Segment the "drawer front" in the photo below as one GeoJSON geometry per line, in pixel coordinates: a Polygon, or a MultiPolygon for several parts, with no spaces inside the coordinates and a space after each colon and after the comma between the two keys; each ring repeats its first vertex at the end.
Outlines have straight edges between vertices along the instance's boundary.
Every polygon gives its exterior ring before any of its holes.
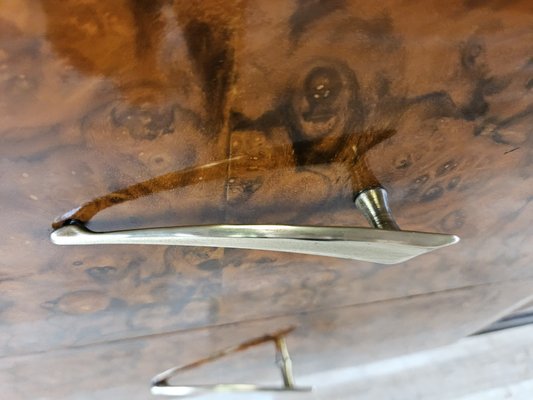
{"type": "Polygon", "coordinates": [[[533,33],[528,1],[500,7],[465,5],[461,2],[425,3],[318,2],[314,4],[258,1],[189,5],[164,1],[144,7],[118,2],[22,2],[0,8],[2,77],[0,100],[1,214],[3,238],[1,242],[0,355],[13,355],[138,336],[401,298],[407,296],[533,277],[531,268],[531,150],[533,33]],[[393,267],[356,261],[262,251],[154,246],[58,247],[49,242],[52,221],[84,203],[127,187],[122,196],[92,203],[87,225],[96,230],[226,223],[274,223],[310,225],[367,226],[353,205],[354,193],[377,184],[387,188],[394,214],[403,229],[459,234],[462,243],[393,267]]]}
{"type": "MultiPolygon", "coordinates": [[[[149,395],[149,385],[151,377],[168,368],[202,360],[221,350],[292,326],[296,329],[285,337],[292,358],[295,382],[315,385],[314,395],[320,394],[321,382],[308,382],[311,374],[360,365],[386,358],[448,344],[485,326],[516,305],[516,301],[531,294],[533,282],[512,284],[482,285],[472,289],[461,289],[363,305],[344,307],[258,321],[252,321],[183,332],[137,338],[118,342],[85,346],[26,356],[11,357],[0,360],[0,381],[4,395],[13,400],[41,397],[59,399],[146,399],[149,395]]],[[[265,343],[176,375],[170,382],[183,385],[220,383],[224,382],[281,385],[280,374],[274,364],[274,345],[265,343]]]]}

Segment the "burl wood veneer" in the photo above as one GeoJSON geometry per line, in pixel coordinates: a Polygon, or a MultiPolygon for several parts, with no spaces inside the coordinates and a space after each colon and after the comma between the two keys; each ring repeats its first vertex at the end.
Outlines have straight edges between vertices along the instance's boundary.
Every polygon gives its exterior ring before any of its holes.
{"type": "MultiPolygon", "coordinates": [[[[0,355],[12,356],[153,334],[381,301],[500,282],[533,280],[532,241],[533,12],[531,1],[259,1],[21,1],[0,4],[0,355]],[[56,247],[48,239],[52,223],[75,215],[95,230],[211,223],[286,223],[324,225],[366,225],[352,204],[355,192],[376,184],[387,187],[398,223],[405,229],[459,234],[461,244],[394,266],[271,252],[148,246],[56,247]]],[[[503,305],[487,302],[488,313],[498,317],[503,305]]],[[[510,289],[501,295],[517,303],[516,293],[510,289]]]]}

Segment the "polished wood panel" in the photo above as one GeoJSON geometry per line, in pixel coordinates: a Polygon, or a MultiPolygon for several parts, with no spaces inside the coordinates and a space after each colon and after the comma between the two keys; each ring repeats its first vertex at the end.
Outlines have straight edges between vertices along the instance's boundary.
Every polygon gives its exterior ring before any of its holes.
{"type": "Polygon", "coordinates": [[[380,2],[355,1],[295,2],[257,0],[237,2],[22,1],[2,3],[0,11],[0,216],[3,232],[0,248],[0,355],[12,355],[150,334],[357,304],[489,283],[533,278],[531,237],[532,153],[533,12],[529,1],[380,2]],[[360,262],[287,254],[215,249],[146,247],[55,248],[48,240],[52,222],[64,215],[86,220],[95,229],[231,222],[365,225],[352,203],[355,192],[378,183],[389,189],[396,218],[404,229],[455,233],[463,237],[460,245],[390,268],[360,262]],[[77,214],[76,208],[88,202],[88,213],[77,214]]]}
{"type": "MultiPolygon", "coordinates": [[[[296,329],[285,338],[293,361],[295,381],[313,373],[355,366],[393,356],[447,344],[473,332],[497,318],[498,310],[510,311],[516,301],[531,294],[533,285],[530,283],[486,285],[357,306],[352,306],[257,321],[252,321],[183,332],[151,336],[17,357],[8,357],[0,360],[0,383],[3,395],[10,399],[46,398],[61,399],[145,399],[149,397],[149,382],[152,376],[175,365],[183,365],[203,359],[222,349],[296,325],[296,329]]],[[[280,374],[274,362],[274,347],[270,342],[177,375],[171,382],[186,384],[234,382],[281,384],[280,374]]],[[[320,391],[321,381],[313,384],[320,391]]],[[[315,398],[312,394],[303,399],[315,398]]]]}

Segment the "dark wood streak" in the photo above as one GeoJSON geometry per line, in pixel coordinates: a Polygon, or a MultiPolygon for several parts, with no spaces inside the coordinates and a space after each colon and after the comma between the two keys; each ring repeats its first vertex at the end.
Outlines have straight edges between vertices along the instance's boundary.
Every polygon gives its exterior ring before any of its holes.
{"type": "Polygon", "coordinates": [[[130,0],[131,7],[135,23],[137,27],[136,38],[136,54],[139,59],[142,59],[147,52],[156,50],[158,44],[156,40],[160,34],[163,25],[159,20],[162,3],[158,0],[130,0]]]}
{"type": "Polygon", "coordinates": [[[296,44],[305,31],[311,28],[313,23],[314,22],[325,17],[334,11],[342,9],[345,4],[345,0],[298,0],[298,6],[295,12],[291,16],[289,20],[290,28],[290,38],[296,44]]]}
{"type": "Polygon", "coordinates": [[[208,135],[213,136],[224,126],[228,91],[233,77],[233,51],[230,46],[231,34],[226,26],[215,26],[203,21],[191,20],[184,28],[184,36],[187,42],[188,51],[201,78],[205,96],[205,107],[208,112],[208,135]]]}

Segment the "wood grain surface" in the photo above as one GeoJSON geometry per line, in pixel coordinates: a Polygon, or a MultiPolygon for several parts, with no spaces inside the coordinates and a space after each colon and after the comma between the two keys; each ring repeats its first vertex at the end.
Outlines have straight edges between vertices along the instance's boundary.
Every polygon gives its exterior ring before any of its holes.
{"type": "MultiPolygon", "coordinates": [[[[77,1],[20,1],[0,3],[0,274],[0,356],[10,356],[133,337],[367,303],[493,283],[533,280],[532,244],[533,9],[530,1],[291,1],[77,1]],[[345,260],[257,251],[147,246],[60,247],[50,244],[51,223],[76,216],[94,230],[215,223],[286,223],[324,225],[367,225],[352,205],[355,193],[375,184],[387,187],[397,220],[403,229],[452,233],[463,238],[460,244],[393,267],[345,260]]],[[[501,295],[518,301],[512,290],[501,295]]]]}
{"type": "MultiPolygon", "coordinates": [[[[356,366],[386,358],[448,344],[475,331],[499,317],[498,312],[509,312],[514,303],[531,294],[532,282],[518,282],[459,289],[364,305],[343,307],[288,316],[224,325],[203,329],[141,337],[109,343],[81,346],[42,353],[0,359],[0,385],[4,397],[11,399],[49,398],[58,400],[75,399],[149,399],[149,380],[156,374],[174,366],[181,366],[204,359],[219,351],[270,333],[296,326],[295,330],[285,337],[293,364],[295,382],[303,386],[302,379],[310,374],[356,366]]],[[[280,372],[275,363],[273,343],[266,343],[184,372],[183,371],[170,380],[170,384],[251,383],[281,386],[280,372]]],[[[320,399],[321,382],[305,380],[315,388],[312,393],[297,397],[305,399],[320,399]]],[[[229,398],[250,398],[249,393],[241,397],[229,393],[229,398]]],[[[204,399],[221,399],[219,395],[200,397],[204,399]]]]}

